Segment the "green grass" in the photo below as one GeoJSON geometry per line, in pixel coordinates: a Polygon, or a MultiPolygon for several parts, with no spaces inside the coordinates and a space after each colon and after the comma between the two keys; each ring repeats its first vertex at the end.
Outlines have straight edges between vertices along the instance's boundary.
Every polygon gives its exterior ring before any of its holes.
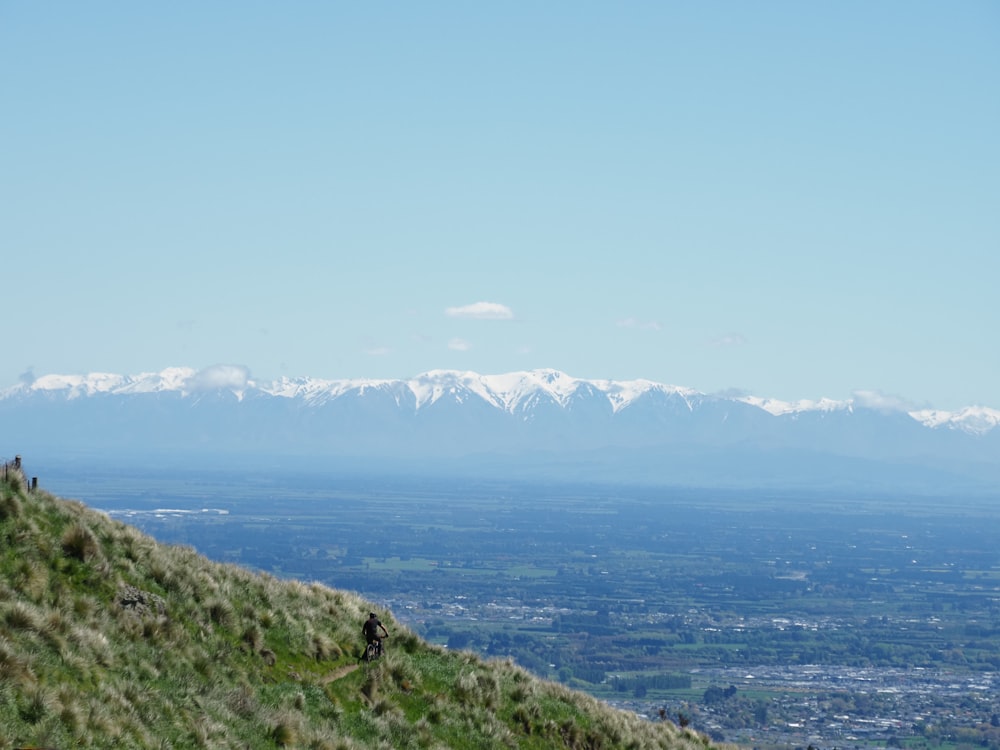
{"type": "MultiPolygon", "coordinates": [[[[185,547],[164,545],[79,503],[28,490],[16,473],[0,489],[0,750],[22,747],[234,748],[308,748],[312,750],[367,748],[703,748],[707,739],[667,722],[650,722],[553,683],[539,680],[510,662],[488,662],[469,652],[451,652],[422,641],[386,614],[383,618],[393,634],[385,656],[371,665],[358,665],[363,643],[359,626],[373,605],[352,592],[251,572],[234,565],[214,563],[185,547]]],[[[392,559],[384,563],[402,569],[428,561],[392,559]]],[[[549,575],[548,571],[527,568],[521,575],[549,575]]]]}

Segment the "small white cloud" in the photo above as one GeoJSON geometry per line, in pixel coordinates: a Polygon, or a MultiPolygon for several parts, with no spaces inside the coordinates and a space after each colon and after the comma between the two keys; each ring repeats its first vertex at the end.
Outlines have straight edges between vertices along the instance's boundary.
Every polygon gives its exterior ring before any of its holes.
{"type": "Polygon", "coordinates": [[[250,377],[250,370],[246,366],[218,364],[203,369],[192,376],[185,383],[185,389],[192,392],[199,391],[208,391],[222,389],[242,390],[246,387],[250,377]]]}
{"type": "Polygon", "coordinates": [[[732,333],[717,338],[711,341],[713,346],[728,347],[746,345],[746,339],[742,334],[732,333]]]}
{"type": "Polygon", "coordinates": [[[886,394],[876,390],[859,390],[852,393],[855,404],[861,407],[883,412],[907,412],[916,408],[915,404],[904,398],[896,395],[886,394]]]}
{"type": "Polygon", "coordinates": [[[455,351],[467,351],[472,348],[470,343],[460,338],[452,338],[448,344],[448,348],[455,351]]]}
{"type": "Polygon", "coordinates": [[[380,346],[364,349],[364,353],[370,356],[387,356],[391,351],[390,347],[380,346]]]}
{"type": "Polygon", "coordinates": [[[491,319],[495,320],[512,319],[514,315],[511,309],[505,305],[497,303],[487,302],[478,302],[464,306],[447,307],[444,313],[450,317],[480,319],[491,319]]]}

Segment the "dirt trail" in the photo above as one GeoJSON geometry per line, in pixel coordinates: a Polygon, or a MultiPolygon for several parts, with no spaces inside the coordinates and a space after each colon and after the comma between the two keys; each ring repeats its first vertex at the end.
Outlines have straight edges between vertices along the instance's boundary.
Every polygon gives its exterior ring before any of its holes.
{"type": "Polygon", "coordinates": [[[339,668],[330,673],[321,679],[320,684],[324,685],[342,678],[359,668],[356,663],[354,665],[346,665],[339,668]]]}

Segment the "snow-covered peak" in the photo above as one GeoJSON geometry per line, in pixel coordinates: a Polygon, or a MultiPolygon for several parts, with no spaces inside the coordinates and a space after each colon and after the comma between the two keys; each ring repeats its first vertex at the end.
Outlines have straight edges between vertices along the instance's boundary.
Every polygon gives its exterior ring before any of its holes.
{"type": "MultiPolygon", "coordinates": [[[[69,400],[104,394],[130,395],[174,392],[184,396],[223,390],[242,398],[248,391],[302,402],[306,406],[320,406],[350,394],[361,398],[372,390],[392,396],[398,404],[412,404],[418,410],[445,398],[460,402],[479,400],[510,415],[530,410],[540,403],[552,403],[567,409],[577,398],[605,398],[615,414],[650,394],[681,398],[692,411],[705,401],[738,401],[778,417],[814,412],[849,412],[873,406],[871,394],[860,393],[850,400],[821,399],[788,401],[754,396],[710,396],[693,389],[643,379],[619,380],[577,378],[555,369],[538,369],[491,375],[455,370],[431,370],[408,379],[351,379],[283,378],[270,382],[254,382],[245,366],[217,365],[200,370],[176,366],[159,371],[128,375],[98,372],[84,375],[45,375],[0,392],[0,399],[40,393],[59,395],[69,400]]],[[[902,402],[887,404],[878,399],[881,408],[907,415],[929,428],[956,430],[980,436],[1000,427],[1000,410],[983,407],[970,407],[957,411],[927,409],[909,410],[902,402]]]]}
{"type": "Polygon", "coordinates": [[[952,429],[978,435],[986,434],[1000,425],[1000,410],[983,407],[975,406],[965,408],[955,412],[930,409],[918,410],[909,412],[910,416],[928,427],[952,429]]]}
{"type": "Polygon", "coordinates": [[[614,381],[610,380],[592,381],[593,385],[607,394],[616,413],[642,396],[651,392],[657,392],[667,395],[676,395],[681,397],[687,404],[690,410],[694,398],[706,395],[694,389],[679,386],[667,385],[644,379],[638,379],[627,381],[614,381]]]}
{"type": "Polygon", "coordinates": [[[757,407],[775,416],[815,411],[826,412],[849,410],[853,408],[853,401],[841,401],[825,398],[814,400],[802,399],[794,401],[784,401],[776,399],[746,396],[735,399],[736,400],[757,407]]]}
{"type": "Polygon", "coordinates": [[[407,382],[416,397],[418,408],[435,401],[446,394],[456,394],[461,391],[472,393],[498,408],[513,413],[542,395],[563,407],[584,387],[603,393],[616,412],[652,390],[689,397],[702,394],[691,389],[665,385],[646,380],[621,381],[580,379],[555,369],[537,369],[496,375],[481,375],[476,373],[442,370],[429,371],[407,382]]]}
{"type": "Polygon", "coordinates": [[[136,375],[124,375],[97,372],[84,375],[65,375],[53,374],[41,376],[10,391],[47,392],[64,392],[69,399],[100,394],[121,394],[184,390],[186,384],[195,373],[194,369],[175,367],[156,373],[143,373],[136,375]]]}
{"type": "Polygon", "coordinates": [[[108,373],[91,373],[86,375],[46,375],[35,379],[27,388],[33,391],[67,391],[67,397],[71,399],[83,396],[90,396],[100,393],[112,392],[128,379],[124,376],[108,373]]]}
{"type": "Polygon", "coordinates": [[[450,395],[462,400],[467,392],[471,392],[488,402],[495,403],[489,390],[483,381],[483,376],[470,371],[434,370],[417,376],[407,381],[407,385],[416,397],[417,408],[433,404],[446,395],[450,395]]]}
{"type": "Polygon", "coordinates": [[[548,369],[520,371],[499,375],[486,376],[484,380],[497,402],[504,410],[512,412],[536,394],[543,393],[563,407],[584,381],[571,377],[561,371],[548,369]]]}

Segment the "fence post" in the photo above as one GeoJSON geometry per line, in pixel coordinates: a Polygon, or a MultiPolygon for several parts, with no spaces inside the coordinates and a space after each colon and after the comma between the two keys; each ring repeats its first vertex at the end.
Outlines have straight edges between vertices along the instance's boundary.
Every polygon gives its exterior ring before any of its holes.
{"type": "Polygon", "coordinates": [[[38,478],[36,477],[32,477],[31,484],[31,491],[33,492],[37,489],[38,483],[38,478]]]}

